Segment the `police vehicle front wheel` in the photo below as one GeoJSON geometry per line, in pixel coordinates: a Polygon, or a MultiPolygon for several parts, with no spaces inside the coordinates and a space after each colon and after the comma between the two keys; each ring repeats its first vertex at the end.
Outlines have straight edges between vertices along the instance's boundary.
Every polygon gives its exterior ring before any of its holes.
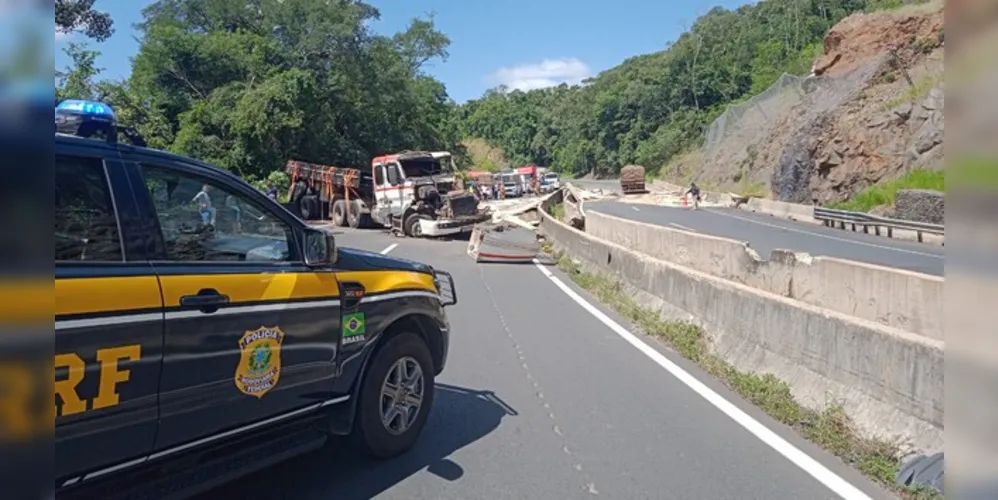
{"type": "Polygon", "coordinates": [[[378,459],[389,459],[404,453],[414,446],[426,422],[434,397],[434,377],[431,353],[422,338],[412,333],[402,333],[389,339],[376,354],[362,383],[354,426],[353,439],[362,451],[378,459]]]}

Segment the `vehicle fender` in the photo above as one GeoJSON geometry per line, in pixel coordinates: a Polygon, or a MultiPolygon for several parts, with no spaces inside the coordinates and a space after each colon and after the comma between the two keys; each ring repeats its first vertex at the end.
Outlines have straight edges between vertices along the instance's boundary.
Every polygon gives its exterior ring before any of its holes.
{"type": "Polygon", "coordinates": [[[352,432],[361,385],[367,375],[370,364],[380,350],[389,339],[403,330],[395,327],[399,322],[414,319],[420,322],[421,326],[417,333],[425,338],[434,360],[435,372],[440,373],[446,354],[446,346],[441,330],[441,320],[417,309],[409,308],[398,313],[384,321],[385,326],[375,339],[364,347],[360,365],[350,387],[348,401],[332,408],[328,424],[327,431],[335,435],[346,435],[352,432]],[[423,331],[428,327],[436,328],[437,332],[429,332],[423,331]]]}

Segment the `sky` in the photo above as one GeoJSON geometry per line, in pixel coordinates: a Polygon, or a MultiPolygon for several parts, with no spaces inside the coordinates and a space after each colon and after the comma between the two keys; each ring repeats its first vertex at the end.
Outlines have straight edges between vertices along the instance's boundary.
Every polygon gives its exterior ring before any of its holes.
{"type": "MultiPolygon", "coordinates": [[[[738,0],[506,0],[499,2],[472,0],[367,0],[381,11],[381,19],[371,26],[376,32],[391,34],[403,30],[411,19],[433,13],[437,28],[451,38],[447,61],[433,61],[424,69],[445,83],[451,97],[459,103],[480,97],[486,90],[500,85],[526,90],[567,83],[574,84],[619,64],[629,57],[662,50],[700,16],[716,5],[732,8],[749,2],[738,0]]],[[[112,15],[117,32],[104,43],[89,42],[89,47],[102,52],[96,66],[104,69],[101,78],[125,79],[131,71],[131,58],[140,48],[133,25],[141,19],[141,11],[151,0],[97,0],[94,7],[112,15]]],[[[56,68],[63,69],[71,62],[62,50],[69,41],[87,41],[80,35],[55,35],[56,68]]]]}

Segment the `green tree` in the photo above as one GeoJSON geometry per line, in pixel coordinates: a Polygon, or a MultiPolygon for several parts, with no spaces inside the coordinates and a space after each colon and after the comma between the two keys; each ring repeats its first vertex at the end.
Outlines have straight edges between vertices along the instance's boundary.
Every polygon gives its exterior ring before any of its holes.
{"type": "Polygon", "coordinates": [[[62,71],[57,71],[56,75],[59,82],[55,88],[56,97],[60,99],[99,99],[98,82],[95,80],[103,70],[95,65],[96,58],[100,55],[99,51],[87,49],[84,43],[70,43],[63,50],[66,55],[70,57],[72,63],[62,71]]]}
{"type": "Polygon", "coordinates": [[[424,73],[423,67],[432,60],[446,58],[449,39],[435,28],[432,18],[413,20],[406,30],[389,37],[370,32],[368,25],[380,15],[376,8],[358,0],[311,0],[261,1],[239,4],[224,0],[160,0],[148,5],[138,26],[142,41],[129,80],[113,86],[144,134],[153,134],[161,147],[199,158],[253,179],[266,179],[292,158],[345,166],[364,165],[375,155],[405,149],[457,149],[460,137],[452,103],[443,84],[424,73]]]}
{"type": "Polygon", "coordinates": [[[104,41],[114,33],[113,22],[109,14],[94,9],[95,0],[55,0],[55,28],[57,32],[65,33],[80,32],[88,37],[100,42],[104,41]]]}

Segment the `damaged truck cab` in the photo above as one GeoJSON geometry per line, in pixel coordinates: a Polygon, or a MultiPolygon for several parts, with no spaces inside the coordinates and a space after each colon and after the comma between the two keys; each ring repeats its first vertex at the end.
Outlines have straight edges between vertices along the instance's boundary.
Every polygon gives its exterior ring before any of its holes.
{"type": "Polygon", "coordinates": [[[475,224],[490,219],[490,214],[485,210],[479,210],[477,197],[464,189],[456,175],[451,154],[447,152],[404,152],[373,158],[372,163],[376,202],[371,214],[373,220],[396,231],[412,237],[429,236],[443,236],[463,232],[470,232],[475,224]]]}

